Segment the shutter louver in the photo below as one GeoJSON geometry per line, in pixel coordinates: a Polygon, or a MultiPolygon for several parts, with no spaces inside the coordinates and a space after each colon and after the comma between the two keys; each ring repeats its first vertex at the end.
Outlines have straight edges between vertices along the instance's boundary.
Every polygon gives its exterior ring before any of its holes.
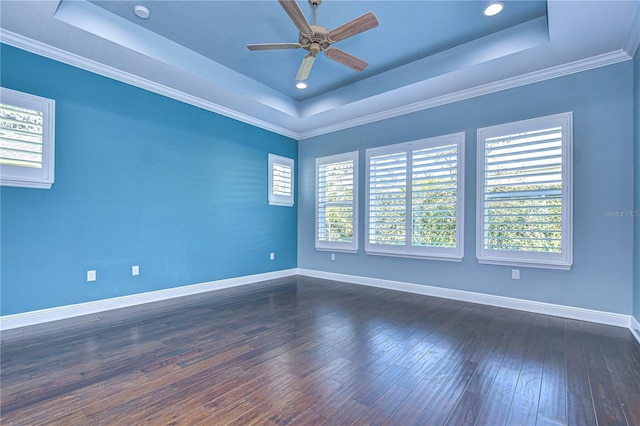
{"type": "Polygon", "coordinates": [[[457,188],[458,177],[457,152],[457,146],[455,144],[412,151],[412,246],[420,246],[456,248],[457,188]]]}
{"type": "Polygon", "coordinates": [[[464,170],[464,133],[457,133],[367,150],[368,170],[367,216],[366,229],[369,238],[365,242],[366,253],[451,261],[461,261],[464,255],[463,236],[464,170]]]}
{"type": "Polygon", "coordinates": [[[324,242],[352,242],[354,237],[353,232],[354,206],[354,162],[350,160],[341,162],[319,165],[318,170],[318,209],[317,213],[318,233],[318,240],[324,242]]]}
{"type": "Polygon", "coordinates": [[[294,202],[294,160],[286,157],[282,157],[271,153],[268,156],[268,200],[269,204],[279,206],[293,206],[294,202]]]}
{"type": "Polygon", "coordinates": [[[403,152],[370,157],[369,172],[369,244],[406,245],[406,217],[407,155],[403,152]]]}
{"type": "Polygon", "coordinates": [[[484,206],[483,223],[484,237],[483,244],[485,249],[533,252],[560,253],[562,249],[562,215],[563,211],[562,152],[562,127],[551,127],[544,129],[489,138],[484,141],[484,191],[483,198],[484,206]]]}
{"type": "Polygon", "coordinates": [[[41,169],[43,165],[43,112],[14,106],[2,103],[0,106],[0,164],[5,165],[41,169]]]}
{"type": "Polygon", "coordinates": [[[277,163],[273,162],[273,179],[272,190],[274,195],[288,197],[292,196],[292,168],[287,165],[277,163]]]}

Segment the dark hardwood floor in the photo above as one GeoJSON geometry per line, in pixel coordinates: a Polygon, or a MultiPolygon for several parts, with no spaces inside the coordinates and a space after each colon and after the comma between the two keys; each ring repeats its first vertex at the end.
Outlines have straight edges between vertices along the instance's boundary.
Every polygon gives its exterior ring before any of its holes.
{"type": "Polygon", "coordinates": [[[1,353],[1,424],[6,425],[72,424],[91,425],[189,424],[214,425],[286,424],[333,425],[351,424],[556,425],[640,425],[640,346],[626,329],[530,313],[303,277],[294,277],[274,281],[4,332],[1,353]]]}

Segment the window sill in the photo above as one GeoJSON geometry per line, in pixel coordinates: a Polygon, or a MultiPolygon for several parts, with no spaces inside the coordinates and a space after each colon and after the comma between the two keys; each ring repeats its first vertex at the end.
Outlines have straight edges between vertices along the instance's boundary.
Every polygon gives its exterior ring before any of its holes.
{"type": "Polygon", "coordinates": [[[22,180],[14,179],[0,179],[0,186],[9,187],[20,187],[24,188],[45,189],[51,189],[53,183],[47,182],[39,182],[22,180]]]}
{"type": "Polygon", "coordinates": [[[410,258],[414,259],[429,260],[443,261],[452,262],[462,262],[464,256],[452,255],[440,255],[426,254],[424,255],[412,253],[402,253],[382,251],[369,250],[365,250],[365,254],[369,255],[410,258]]]}
{"type": "Polygon", "coordinates": [[[547,263],[530,261],[522,261],[501,259],[481,258],[477,258],[479,264],[486,264],[508,266],[526,267],[535,268],[545,269],[566,270],[570,270],[573,264],[557,263],[547,263]]]}
{"type": "Polygon", "coordinates": [[[358,253],[359,250],[356,248],[357,249],[341,248],[321,247],[315,246],[316,251],[332,252],[343,253],[358,253]]]}

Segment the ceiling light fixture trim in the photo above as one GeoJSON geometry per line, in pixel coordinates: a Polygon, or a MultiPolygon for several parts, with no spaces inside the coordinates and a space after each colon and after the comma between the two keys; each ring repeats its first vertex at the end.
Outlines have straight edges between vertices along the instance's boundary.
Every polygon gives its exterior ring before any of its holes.
{"type": "Polygon", "coordinates": [[[504,4],[500,2],[492,2],[483,11],[484,15],[490,17],[490,16],[494,16],[500,13],[504,8],[504,4]]]}
{"type": "Polygon", "coordinates": [[[150,15],[150,10],[146,7],[142,5],[135,5],[134,8],[134,12],[136,16],[142,19],[148,19],[150,15]]]}

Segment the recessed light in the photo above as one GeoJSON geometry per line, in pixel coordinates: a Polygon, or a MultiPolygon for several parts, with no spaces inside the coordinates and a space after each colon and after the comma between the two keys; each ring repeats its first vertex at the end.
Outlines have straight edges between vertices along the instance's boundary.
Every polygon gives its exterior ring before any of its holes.
{"type": "Polygon", "coordinates": [[[305,89],[307,88],[307,84],[303,82],[299,82],[296,84],[296,88],[301,89],[305,89]]]}
{"type": "Polygon", "coordinates": [[[140,5],[135,5],[134,7],[134,11],[135,15],[142,19],[148,19],[150,15],[150,11],[147,7],[140,5]]]}
{"type": "Polygon", "coordinates": [[[499,2],[493,2],[486,7],[483,12],[485,16],[494,16],[498,14],[503,10],[504,6],[504,4],[499,2]]]}

